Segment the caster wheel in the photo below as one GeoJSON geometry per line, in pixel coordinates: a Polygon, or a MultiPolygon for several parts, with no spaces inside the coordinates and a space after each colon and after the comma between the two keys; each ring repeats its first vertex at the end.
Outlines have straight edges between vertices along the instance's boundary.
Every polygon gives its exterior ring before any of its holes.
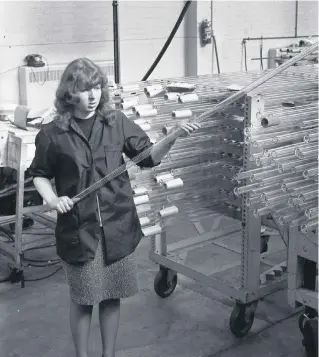
{"type": "Polygon", "coordinates": [[[239,304],[237,303],[232,312],[230,319],[230,329],[233,334],[238,338],[244,337],[250,330],[253,324],[255,315],[254,310],[250,309],[244,304],[239,304]]]}
{"type": "Polygon", "coordinates": [[[160,269],[155,278],[154,283],[154,289],[157,295],[163,298],[165,298],[171,295],[175,289],[177,284],[177,274],[168,268],[160,267],[160,269]]]}
{"type": "Polygon", "coordinates": [[[304,346],[306,351],[307,357],[317,357],[318,355],[318,320],[316,319],[310,319],[312,320],[308,320],[304,323],[303,332],[303,337],[304,335],[303,344],[304,346]]]}

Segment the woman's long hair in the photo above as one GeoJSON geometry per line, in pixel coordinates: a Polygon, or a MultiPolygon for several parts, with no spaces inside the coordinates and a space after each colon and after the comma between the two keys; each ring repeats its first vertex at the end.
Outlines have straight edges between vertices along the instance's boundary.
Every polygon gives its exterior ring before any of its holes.
{"type": "Polygon", "coordinates": [[[71,115],[73,114],[74,105],[78,102],[79,98],[77,97],[76,92],[84,90],[90,90],[99,84],[101,87],[101,97],[97,109],[102,116],[106,118],[109,125],[110,123],[111,116],[107,115],[113,108],[111,107],[108,86],[108,82],[107,78],[103,73],[100,67],[87,58],[80,58],[69,63],[63,73],[58,87],[56,93],[55,105],[57,112],[60,116],[71,115]]]}

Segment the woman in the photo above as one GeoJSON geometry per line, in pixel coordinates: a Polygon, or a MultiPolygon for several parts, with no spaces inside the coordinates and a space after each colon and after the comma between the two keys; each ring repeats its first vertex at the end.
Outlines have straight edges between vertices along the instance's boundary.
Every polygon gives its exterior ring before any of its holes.
{"type": "MultiPolygon", "coordinates": [[[[128,173],[125,172],[112,180],[96,192],[74,205],[71,198],[108,174],[124,163],[122,154],[132,158],[152,146],[150,156],[139,163],[139,167],[152,167],[159,164],[174,143],[152,145],[149,138],[141,128],[129,119],[120,111],[112,109],[109,103],[107,80],[98,66],[88,59],[84,58],[71,62],[64,71],[57,91],[55,105],[59,115],[50,123],[43,125],[36,138],[36,153],[30,169],[37,190],[50,207],[58,212],[56,234],[57,253],[62,260],[70,290],[70,324],[77,357],[88,357],[88,341],[93,305],[99,304],[99,316],[103,350],[103,357],[114,357],[120,310],[120,299],[132,296],[138,292],[134,252],[143,235],[134,203],[128,173]],[[54,177],[57,195],[53,190],[51,181],[54,177]]],[[[199,124],[187,124],[182,126],[184,137],[199,128],[199,124]]]]}

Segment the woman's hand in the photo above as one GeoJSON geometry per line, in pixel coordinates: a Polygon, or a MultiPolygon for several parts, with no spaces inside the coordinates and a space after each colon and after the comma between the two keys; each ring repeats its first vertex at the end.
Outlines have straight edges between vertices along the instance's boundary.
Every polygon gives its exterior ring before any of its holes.
{"type": "Polygon", "coordinates": [[[51,209],[55,209],[56,210],[60,213],[65,213],[69,211],[73,208],[74,204],[74,202],[67,196],[63,196],[61,197],[57,197],[50,202],[48,203],[51,209]]]}
{"type": "Polygon", "coordinates": [[[196,130],[197,130],[201,128],[201,124],[199,123],[188,123],[182,124],[178,123],[170,132],[173,132],[177,130],[182,129],[183,130],[181,135],[178,136],[181,137],[186,137],[188,136],[196,130]]]}

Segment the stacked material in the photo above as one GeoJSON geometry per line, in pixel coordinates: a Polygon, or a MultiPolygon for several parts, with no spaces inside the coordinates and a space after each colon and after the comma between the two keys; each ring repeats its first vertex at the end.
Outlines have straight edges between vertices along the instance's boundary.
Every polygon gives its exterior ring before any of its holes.
{"type": "MultiPolygon", "coordinates": [[[[310,135],[309,140],[314,138],[317,119],[317,108],[314,104],[318,97],[316,66],[308,66],[303,68],[297,67],[285,71],[260,87],[252,95],[263,94],[269,114],[262,117],[264,127],[244,127],[245,111],[245,100],[240,100],[202,123],[202,128],[188,137],[179,139],[160,165],[152,169],[140,169],[136,167],[129,170],[138,212],[145,236],[162,232],[167,225],[171,224],[178,213],[186,214],[191,220],[199,220],[217,212],[241,220],[242,199],[239,194],[243,188],[239,187],[241,178],[246,176],[242,171],[243,163],[244,139],[258,148],[267,138],[276,137],[277,141],[266,147],[277,148],[275,155],[279,155],[278,147],[284,143],[282,135],[292,133],[296,136],[294,123],[298,122],[300,135],[310,135]],[[298,100],[302,104],[298,107],[288,107],[298,100]],[[278,125],[272,127],[272,115],[276,118],[278,125]],[[288,121],[293,127],[287,128],[288,121]],[[288,106],[283,108],[282,103],[288,106]]],[[[129,118],[145,130],[153,142],[161,140],[176,124],[192,120],[230,96],[233,92],[258,79],[264,72],[248,72],[217,75],[212,75],[136,83],[120,87],[113,92],[113,100],[129,118]]],[[[310,144],[299,148],[298,155],[310,156],[308,149],[310,144]]],[[[260,160],[260,165],[265,163],[264,157],[257,153],[251,160],[260,160]]],[[[267,169],[259,168],[260,172],[267,172],[270,166],[263,166],[267,169]]]]}
{"type": "MultiPolygon", "coordinates": [[[[304,50],[304,48],[309,46],[313,44],[313,41],[310,39],[306,40],[302,40],[297,44],[293,44],[283,48],[272,49],[269,51],[275,50],[275,56],[276,54],[275,60],[278,65],[280,65],[304,50]]],[[[299,65],[314,64],[318,63],[318,51],[315,51],[302,60],[296,63],[298,64],[295,65],[299,65]]]]}
{"type": "MultiPolygon", "coordinates": [[[[316,229],[318,225],[318,97],[317,66],[312,66],[300,67],[298,71],[294,70],[299,81],[293,86],[285,86],[285,99],[280,107],[269,108],[248,127],[245,127],[245,144],[250,147],[252,153],[248,159],[255,164],[255,168],[239,172],[236,178],[242,184],[234,189],[235,195],[246,194],[244,204],[252,209],[255,217],[261,217],[266,216],[273,219],[281,225],[298,225],[302,233],[306,233],[310,230],[316,229]],[[288,99],[291,94],[299,91],[300,94],[288,99]]],[[[266,107],[270,104],[266,95],[265,100],[266,107]]],[[[278,95],[277,90],[273,95],[278,95]]]]}

